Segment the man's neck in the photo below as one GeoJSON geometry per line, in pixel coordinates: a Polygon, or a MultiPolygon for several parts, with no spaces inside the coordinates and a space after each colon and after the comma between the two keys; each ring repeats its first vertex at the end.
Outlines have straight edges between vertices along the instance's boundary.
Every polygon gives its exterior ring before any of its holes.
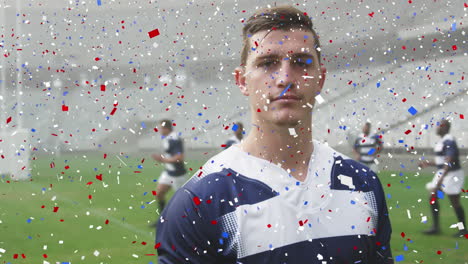
{"type": "Polygon", "coordinates": [[[280,164],[282,168],[293,171],[295,170],[299,173],[290,173],[300,180],[306,179],[308,164],[314,147],[312,141],[311,123],[310,122],[306,124],[301,124],[295,127],[294,128],[296,136],[292,135],[289,128],[275,126],[271,125],[253,126],[251,131],[241,144],[241,148],[252,155],[266,160],[276,164],[280,164]],[[302,177],[298,174],[302,172],[302,177]]]}

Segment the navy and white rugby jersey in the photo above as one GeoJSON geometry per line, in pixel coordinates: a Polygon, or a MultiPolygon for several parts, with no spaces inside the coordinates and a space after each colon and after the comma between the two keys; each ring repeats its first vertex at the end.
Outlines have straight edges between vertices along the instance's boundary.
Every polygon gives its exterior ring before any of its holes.
{"type": "Polygon", "coordinates": [[[435,160],[436,165],[439,169],[443,168],[446,162],[446,157],[451,157],[452,161],[449,165],[448,171],[453,171],[461,169],[459,158],[459,152],[457,144],[455,139],[451,134],[446,134],[437,142],[434,148],[434,151],[436,155],[435,160]]]}
{"type": "Polygon", "coordinates": [[[376,156],[377,150],[377,149],[382,147],[382,143],[378,135],[371,135],[365,136],[364,134],[360,134],[356,140],[354,145],[354,149],[360,154],[360,159],[359,161],[366,164],[373,163],[376,156]]]}
{"type": "Polygon", "coordinates": [[[274,263],[288,264],[305,263],[311,264],[378,263],[393,263],[390,247],[391,228],[382,187],[376,175],[363,165],[344,156],[322,143],[314,141],[314,151],[309,163],[308,175],[304,182],[298,181],[282,168],[265,160],[250,155],[235,145],[213,157],[180,189],[176,192],[160,217],[156,236],[159,264],[185,263],[206,264],[215,263],[220,264],[241,263],[245,264],[274,263]]]}
{"type": "MultiPolygon", "coordinates": [[[[162,143],[166,158],[167,157],[171,157],[175,155],[180,153],[184,153],[183,144],[183,140],[175,132],[171,132],[168,136],[164,137],[162,143]]],[[[186,171],[183,161],[179,162],[165,163],[165,168],[167,172],[170,176],[181,176],[185,175],[186,171]]]]}

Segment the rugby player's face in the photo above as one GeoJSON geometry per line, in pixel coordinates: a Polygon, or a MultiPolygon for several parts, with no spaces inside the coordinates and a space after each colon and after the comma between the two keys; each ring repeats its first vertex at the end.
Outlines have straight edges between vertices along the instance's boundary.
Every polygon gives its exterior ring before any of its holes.
{"type": "Polygon", "coordinates": [[[314,47],[315,43],[313,34],[308,31],[294,29],[288,30],[259,31],[250,38],[250,46],[256,50],[250,50],[245,67],[237,68],[235,74],[237,83],[244,95],[249,96],[250,106],[256,120],[276,124],[274,125],[291,127],[298,125],[301,121],[311,117],[312,106],[315,102],[315,97],[321,90],[324,83],[326,69],[320,66],[317,53],[314,47]]]}

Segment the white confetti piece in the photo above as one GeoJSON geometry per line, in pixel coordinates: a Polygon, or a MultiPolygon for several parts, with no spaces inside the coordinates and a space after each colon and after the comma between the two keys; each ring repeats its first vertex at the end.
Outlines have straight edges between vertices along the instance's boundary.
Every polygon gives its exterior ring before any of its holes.
{"type": "Polygon", "coordinates": [[[427,216],[422,216],[421,221],[421,223],[423,223],[427,222],[427,216]]]}
{"type": "Polygon", "coordinates": [[[100,252],[96,250],[95,250],[93,254],[93,255],[97,257],[98,255],[99,257],[100,252]]]}
{"type": "Polygon", "coordinates": [[[5,249],[1,248],[0,249],[0,253],[5,253],[7,251],[5,249]]]}
{"type": "Polygon", "coordinates": [[[407,209],[407,214],[409,219],[411,219],[411,215],[410,210],[407,209]]]}
{"type": "Polygon", "coordinates": [[[325,101],[321,95],[320,94],[316,96],[315,99],[317,103],[321,104],[325,101]]]}
{"type": "Polygon", "coordinates": [[[131,255],[135,258],[139,258],[139,256],[135,254],[133,254],[131,255]]]}
{"type": "Polygon", "coordinates": [[[351,189],[355,189],[355,185],[354,187],[352,177],[347,176],[343,175],[339,175],[338,178],[341,182],[342,184],[347,186],[351,189]]]}
{"type": "Polygon", "coordinates": [[[295,129],[293,128],[289,128],[289,132],[291,136],[296,136],[297,135],[295,129]]]}

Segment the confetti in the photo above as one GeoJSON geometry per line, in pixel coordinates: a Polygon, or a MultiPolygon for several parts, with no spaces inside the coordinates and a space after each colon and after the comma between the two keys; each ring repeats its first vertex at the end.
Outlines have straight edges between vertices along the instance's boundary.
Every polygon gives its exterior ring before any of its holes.
{"type": "Polygon", "coordinates": [[[149,37],[152,38],[156,37],[156,36],[160,35],[159,29],[155,29],[149,32],[148,33],[149,37]]]}

